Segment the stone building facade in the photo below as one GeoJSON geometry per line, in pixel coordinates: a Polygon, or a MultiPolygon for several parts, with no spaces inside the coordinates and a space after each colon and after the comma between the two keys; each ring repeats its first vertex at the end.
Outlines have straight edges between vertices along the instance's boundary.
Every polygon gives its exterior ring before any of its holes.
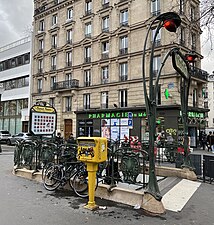
{"type": "MultiPolygon", "coordinates": [[[[102,131],[104,124],[108,127],[111,139],[122,138],[126,135],[136,137],[142,140],[147,138],[148,132],[142,81],[142,55],[145,38],[149,25],[157,15],[169,11],[174,11],[181,15],[182,22],[176,33],[171,33],[162,28],[156,40],[153,73],[155,77],[164,57],[172,47],[179,47],[184,54],[193,51],[197,56],[197,60],[193,65],[189,99],[189,109],[190,135],[192,139],[192,146],[197,146],[197,135],[200,129],[204,129],[203,122],[206,110],[203,108],[202,89],[207,80],[207,73],[200,69],[202,56],[200,46],[200,36],[201,32],[199,22],[195,22],[199,15],[199,1],[195,0],[189,1],[172,1],[148,0],[143,1],[133,0],[34,0],[35,9],[34,18],[32,77],[32,104],[39,100],[49,102],[57,109],[57,130],[62,132],[66,138],[71,131],[76,136],[103,136],[102,131]]],[[[170,57],[164,66],[159,83],[157,125],[157,132],[164,131],[166,136],[171,132],[177,141],[181,132],[180,120],[180,75],[173,69],[170,57]],[[166,91],[170,93],[168,99],[165,95],[166,91]]],[[[149,55],[154,31],[152,29],[146,52],[146,71],[149,71],[149,55]]]]}

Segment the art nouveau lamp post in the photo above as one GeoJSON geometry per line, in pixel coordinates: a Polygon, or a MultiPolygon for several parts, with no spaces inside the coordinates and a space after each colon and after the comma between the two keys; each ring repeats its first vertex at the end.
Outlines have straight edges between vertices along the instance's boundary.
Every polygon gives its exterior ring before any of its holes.
{"type": "MultiPolygon", "coordinates": [[[[154,51],[156,38],[161,28],[163,27],[170,32],[175,32],[180,25],[181,21],[179,15],[173,12],[168,12],[160,15],[155,18],[151,23],[147,32],[144,44],[143,54],[142,61],[142,75],[143,79],[144,95],[147,115],[148,119],[149,133],[149,178],[148,187],[146,191],[143,199],[142,208],[143,208],[151,213],[157,214],[164,213],[164,209],[161,202],[162,197],[160,193],[155,172],[155,165],[154,146],[156,130],[156,114],[157,106],[156,99],[160,74],[162,67],[159,71],[156,77],[153,76],[153,67],[154,51]],[[153,38],[150,52],[149,73],[149,95],[147,92],[147,88],[148,84],[146,84],[146,77],[145,64],[145,59],[147,47],[147,43],[150,31],[156,27],[155,33],[153,38]],[[157,208],[161,209],[158,211],[153,211],[154,204],[147,204],[149,200],[154,203],[155,203],[157,208]],[[154,81],[155,85],[152,85],[154,81]],[[157,207],[157,204],[159,204],[159,207],[157,207]]],[[[169,55],[163,60],[166,61],[166,60],[169,55]]]]}

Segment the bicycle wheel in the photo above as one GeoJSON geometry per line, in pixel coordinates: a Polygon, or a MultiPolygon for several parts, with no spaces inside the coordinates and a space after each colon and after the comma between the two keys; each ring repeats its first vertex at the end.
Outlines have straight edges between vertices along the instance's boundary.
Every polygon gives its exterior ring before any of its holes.
{"type": "Polygon", "coordinates": [[[60,185],[61,183],[61,179],[63,175],[63,172],[61,168],[59,168],[61,167],[57,165],[54,165],[50,166],[50,167],[46,169],[43,182],[44,186],[46,190],[53,191],[57,189],[60,185]]]}
{"type": "Polygon", "coordinates": [[[43,166],[42,171],[42,179],[44,182],[44,178],[46,171],[49,167],[54,165],[54,163],[50,162],[48,163],[47,163],[43,166]]]}
{"type": "MultiPolygon", "coordinates": [[[[82,168],[74,175],[73,179],[70,179],[71,185],[76,195],[80,197],[84,198],[88,197],[88,173],[85,167],[83,168],[82,168]]],[[[98,179],[96,176],[95,185],[95,191],[98,185],[98,179]]]]}

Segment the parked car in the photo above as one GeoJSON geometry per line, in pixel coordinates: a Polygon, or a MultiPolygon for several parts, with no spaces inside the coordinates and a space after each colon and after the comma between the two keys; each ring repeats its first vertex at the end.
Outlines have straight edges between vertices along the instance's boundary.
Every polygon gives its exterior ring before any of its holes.
{"type": "Polygon", "coordinates": [[[0,130],[0,141],[1,143],[4,142],[6,143],[8,139],[9,137],[10,139],[11,135],[9,131],[5,130],[0,130]]]}
{"type": "Polygon", "coordinates": [[[31,139],[32,135],[33,134],[27,133],[22,132],[14,135],[13,135],[7,139],[7,144],[10,145],[15,145],[16,141],[24,140],[28,140],[31,139]]]}

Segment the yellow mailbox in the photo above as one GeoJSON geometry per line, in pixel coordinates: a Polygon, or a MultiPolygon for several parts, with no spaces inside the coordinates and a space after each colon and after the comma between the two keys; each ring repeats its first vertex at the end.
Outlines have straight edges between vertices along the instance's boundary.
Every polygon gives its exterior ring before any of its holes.
{"type": "Polygon", "coordinates": [[[99,207],[95,204],[95,186],[96,172],[98,169],[98,164],[107,160],[107,140],[106,138],[96,137],[80,137],[77,139],[78,147],[78,160],[83,161],[87,165],[88,177],[88,187],[89,199],[88,204],[84,207],[91,210],[97,209],[95,208],[99,207]]]}
{"type": "Polygon", "coordinates": [[[107,140],[106,138],[96,137],[80,137],[77,139],[78,147],[78,160],[85,162],[98,163],[106,161],[107,157],[107,140]]]}

